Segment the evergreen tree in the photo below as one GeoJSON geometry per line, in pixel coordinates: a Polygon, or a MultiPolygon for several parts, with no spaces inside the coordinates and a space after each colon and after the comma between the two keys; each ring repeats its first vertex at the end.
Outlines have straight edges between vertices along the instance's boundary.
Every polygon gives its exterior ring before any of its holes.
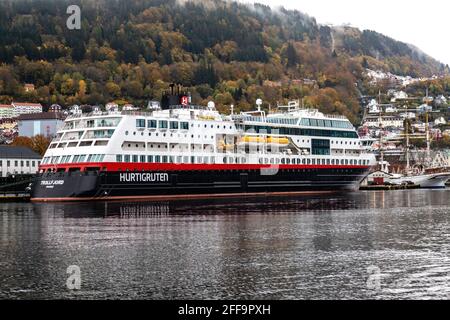
{"type": "Polygon", "coordinates": [[[287,61],[287,67],[295,67],[299,62],[296,50],[291,42],[290,44],[289,42],[286,53],[287,61]]]}

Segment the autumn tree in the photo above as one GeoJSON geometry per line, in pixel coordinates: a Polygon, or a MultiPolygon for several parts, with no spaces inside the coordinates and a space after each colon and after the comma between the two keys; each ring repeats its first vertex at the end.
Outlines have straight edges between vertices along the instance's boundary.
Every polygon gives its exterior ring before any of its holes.
{"type": "Polygon", "coordinates": [[[12,146],[16,146],[25,147],[32,149],[33,149],[34,145],[33,146],[33,141],[31,138],[23,136],[19,136],[15,138],[12,144],[12,146]]]}
{"type": "Polygon", "coordinates": [[[31,138],[32,145],[32,148],[34,151],[42,156],[44,155],[51,141],[51,137],[47,137],[43,135],[37,135],[31,138]]]}

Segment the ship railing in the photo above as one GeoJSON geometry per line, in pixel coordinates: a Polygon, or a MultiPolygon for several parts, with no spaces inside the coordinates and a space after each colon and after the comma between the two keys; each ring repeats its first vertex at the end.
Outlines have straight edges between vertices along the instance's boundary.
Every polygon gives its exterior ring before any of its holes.
{"type": "Polygon", "coordinates": [[[128,112],[129,111],[122,111],[122,112],[118,111],[95,111],[97,112],[81,113],[73,114],[69,115],[66,119],[68,120],[73,119],[83,118],[100,116],[119,115],[123,114],[123,112],[128,112]]]}
{"type": "Polygon", "coordinates": [[[329,115],[325,115],[326,118],[335,119],[349,120],[346,118],[348,117],[346,117],[342,115],[335,115],[331,114],[329,115]]]}
{"type": "Polygon", "coordinates": [[[172,110],[178,109],[189,110],[212,110],[205,106],[195,105],[173,105],[168,108],[172,110]]]}

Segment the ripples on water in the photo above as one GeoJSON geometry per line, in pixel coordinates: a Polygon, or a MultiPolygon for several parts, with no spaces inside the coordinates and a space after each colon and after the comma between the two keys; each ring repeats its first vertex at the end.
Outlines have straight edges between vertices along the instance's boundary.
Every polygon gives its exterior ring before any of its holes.
{"type": "Polygon", "coordinates": [[[384,192],[363,192],[341,195],[197,201],[161,202],[47,204],[13,203],[0,205],[0,299],[38,298],[43,299],[59,298],[170,299],[179,298],[260,299],[447,299],[450,295],[450,230],[449,226],[450,190],[434,191],[411,190],[384,192]],[[81,269],[81,291],[71,291],[66,288],[66,270],[69,265],[78,265],[81,269]]]}

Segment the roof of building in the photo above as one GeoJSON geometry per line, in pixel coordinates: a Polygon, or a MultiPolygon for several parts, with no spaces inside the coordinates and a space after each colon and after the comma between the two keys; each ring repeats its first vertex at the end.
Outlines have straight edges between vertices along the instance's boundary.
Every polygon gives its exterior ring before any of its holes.
{"type": "Polygon", "coordinates": [[[18,117],[19,122],[20,121],[29,120],[54,120],[52,119],[59,120],[64,120],[66,116],[62,113],[54,112],[42,112],[42,113],[22,114],[18,117]]]}
{"type": "Polygon", "coordinates": [[[37,153],[30,149],[26,147],[12,146],[8,146],[0,145],[0,159],[41,159],[42,157],[37,153]]]}
{"type": "Polygon", "coordinates": [[[39,103],[27,103],[17,102],[13,102],[12,105],[15,106],[22,106],[37,107],[41,107],[43,106],[39,103]]]}

